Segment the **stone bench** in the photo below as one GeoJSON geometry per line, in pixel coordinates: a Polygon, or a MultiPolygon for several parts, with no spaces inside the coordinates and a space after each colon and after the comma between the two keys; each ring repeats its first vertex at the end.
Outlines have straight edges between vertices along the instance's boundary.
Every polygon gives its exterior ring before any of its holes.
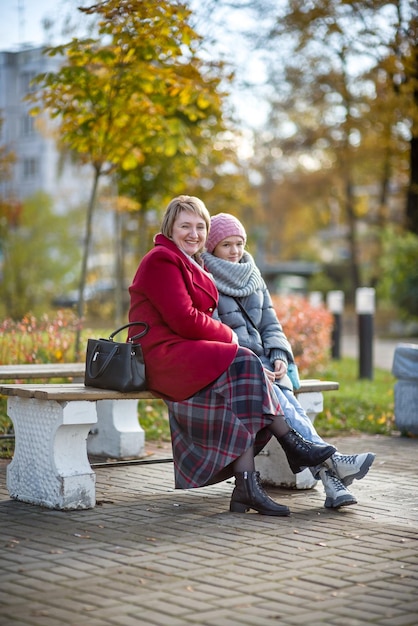
{"type": "MultiPolygon", "coordinates": [[[[309,489],[315,486],[317,482],[308,468],[295,475],[291,470],[284,452],[274,436],[270,441],[256,458],[256,468],[260,473],[261,479],[264,484],[279,487],[283,487],[301,489],[309,489]]],[[[339,389],[339,383],[332,381],[326,381],[315,379],[305,379],[301,381],[301,387],[295,392],[298,399],[305,412],[313,423],[317,415],[323,411],[323,393],[327,391],[334,391],[339,389]]]]}
{"type": "MultiPolygon", "coordinates": [[[[111,402],[123,425],[125,402],[137,403],[139,399],[160,400],[159,396],[148,391],[128,393],[85,387],[83,383],[45,384],[15,384],[0,384],[0,394],[8,396],[8,414],[13,422],[16,437],[14,457],[7,469],[7,486],[11,497],[21,501],[56,509],[74,509],[91,508],[95,506],[95,475],[88,458],[86,442],[89,436],[96,428],[103,404],[111,402]]],[[[288,467],[287,461],[279,445],[273,438],[257,461],[262,479],[271,484],[308,488],[316,484],[313,478],[310,485],[299,478],[303,472],[295,476],[288,467]]],[[[338,389],[338,383],[328,381],[304,380],[298,393],[300,401],[312,420],[323,407],[322,391],[338,389]]]]}
{"type": "MultiPolygon", "coordinates": [[[[87,445],[88,454],[116,459],[140,458],[145,452],[145,434],[138,418],[138,399],[129,399],[124,401],[106,400],[97,401],[97,423],[88,434],[87,445]]],[[[0,365],[0,381],[32,381],[60,379],[68,378],[83,383],[85,370],[85,363],[78,363],[34,364],[0,365]]]]}
{"type": "Polygon", "coordinates": [[[124,393],[87,387],[82,383],[46,384],[16,384],[0,384],[0,394],[8,397],[8,414],[14,424],[15,438],[15,447],[13,459],[7,468],[7,487],[11,497],[17,500],[56,509],[80,509],[95,507],[95,475],[88,458],[86,442],[89,434],[96,426],[101,402],[110,401],[123,407],[125,402],[136,402],[142,398],[150,400],[159,399],[150,392],[124,393]]]}

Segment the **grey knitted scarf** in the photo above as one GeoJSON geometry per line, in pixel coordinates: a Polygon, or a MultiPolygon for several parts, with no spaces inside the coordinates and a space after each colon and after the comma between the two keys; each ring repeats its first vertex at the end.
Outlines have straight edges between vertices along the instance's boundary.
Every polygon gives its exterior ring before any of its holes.
{"type": "Polygon", "coordinates": [[[206,269],[212,274],[219,292],[234,297],[244,297],[252,294],[259,288],[264,288],[264,282],[260,272],[253,258],[248,252],[244,252],[244,255],[239,263],[235,263],[221,259],[205,251],[202,255],[206,269]]]}

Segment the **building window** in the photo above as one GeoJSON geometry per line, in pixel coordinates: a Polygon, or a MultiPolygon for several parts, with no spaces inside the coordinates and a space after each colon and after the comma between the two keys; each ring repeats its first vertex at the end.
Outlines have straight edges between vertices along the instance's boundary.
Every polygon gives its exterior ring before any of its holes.
{"type": "Polygon", "coordinates": [[[32,135],[35,131],[34,120],[35,122],[34,117],[33,117],[28,114],[27,114],[21,117],[21,135],[22,137],[26,137],[32,135]]]}
{"type": "Polygon", "coordinates": [[[20,75],[20,92],[23,94],[27,94],[35,90],[35,86],[31,85],[31,81],[37,76],[36,72],[25,71],[27,72],[22,72],[20,75]]]}
{"type": "Polygon", "coordinates": [[[23,173],[24,179],[29,179],[33,178],[37,175],[38,171],[38,163],[37,159],[33,158],[28,158],[23,160],[23,173]]]}

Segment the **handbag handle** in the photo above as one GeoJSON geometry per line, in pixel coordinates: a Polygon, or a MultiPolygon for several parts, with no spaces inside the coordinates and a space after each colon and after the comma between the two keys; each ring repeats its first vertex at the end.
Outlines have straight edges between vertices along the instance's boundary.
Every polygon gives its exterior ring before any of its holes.
{"type": "Polygon", "coordinates": [[[149,325],[145,322],[132,322],[123,326],[112,332],[109,336],[109,340],[113,341],[114,336],[118,334],[118,333],[127,328],[140,325],[144,327],[144,330],[130,338],[127,342],[132,343],[136,340],[139,339],[145,335],[148,331],[149,329],[149,325]]]}

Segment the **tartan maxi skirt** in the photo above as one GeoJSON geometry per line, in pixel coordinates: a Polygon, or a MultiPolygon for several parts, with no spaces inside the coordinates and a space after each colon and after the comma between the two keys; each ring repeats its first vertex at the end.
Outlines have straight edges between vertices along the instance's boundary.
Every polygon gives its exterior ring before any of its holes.
{"type": "Polygon", "coordinates": [[[168,407],[173,453],[175,480],[175,487],[181,489],[201,487],[225,480],[233,475],[232,462],[243,454],[250,446],[254,446],[254,453],[258,454],[273,436],[268,428],[275,416],[282,413],[279,401],[264,373],[262,364],[258,357],[248,349],[240,347],[234,360],[226,371],[213,383],[186,400],[180,402],[166,401],[168,407]]]}

